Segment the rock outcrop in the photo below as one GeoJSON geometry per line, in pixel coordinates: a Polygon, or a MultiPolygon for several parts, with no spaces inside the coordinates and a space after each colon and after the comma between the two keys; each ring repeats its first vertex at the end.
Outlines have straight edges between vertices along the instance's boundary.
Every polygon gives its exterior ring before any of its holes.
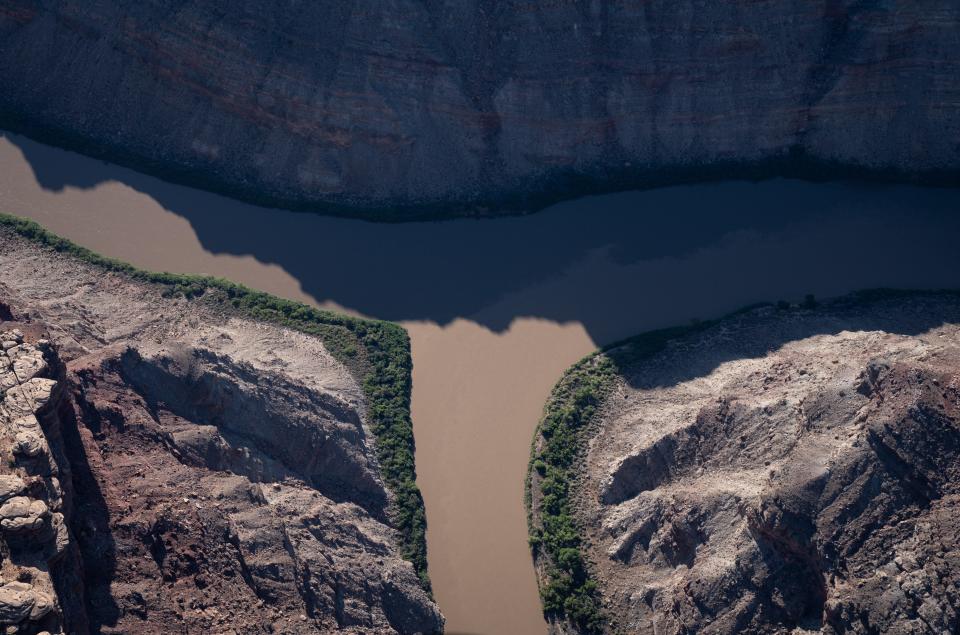
{"type": "Polygon", "coordinates": [[[671,341],[661,352],[636,358],[631,343],[607,353],[620,367],[597,418],[573,501],[610,630],[637,633],[955,633],[960,624],[960,294],[918,294],[871,301],[854,298],[829,303],[818,309],[760,308],[671,341]]]}
{"type": "Polygon", "coordinates": [[[7,234],[0,234],[0,296],[17,322],[2,322],[0,449],[8,458],[0,470],[0,623],[18,627],[17,633],[154,632],[227,633],[437,633],[444,621],[411,563],[400,556],[399,540],[388,510],[392,495],[384,485],[367,422],[365,397],[353,376],[315,337],[166,296],[156,286],[113,274],[7,234]]]}
{"type": "Polygon", "coordinates": [[[165,176],[267,203],[380,218],[403,218],[507,207],[523,211],[557,198],[600,188],[625,188],[711,176],[868,174],[956,183],[960,161],[960,7],[949,0],[703,2],[497,2],[481,0],[336,3],[178,2],[107,0],[79,3],[6,0],[0,3],[0,125],[165,176]]]}
{"type": "Polygon", "coordinates": [[[63,399],[61,385],[52,378],[58,373],[59,363],[49,341],[42,339],[30,341],[20,329],[0,328],[0,449],[5,459],[0,469],[0,622],[9,632],[24,633],[85,632],[87,628],[82,599],[78,553],[69,525],[73,519],[71,471],[66,460],[59,411],[63,399]]]}

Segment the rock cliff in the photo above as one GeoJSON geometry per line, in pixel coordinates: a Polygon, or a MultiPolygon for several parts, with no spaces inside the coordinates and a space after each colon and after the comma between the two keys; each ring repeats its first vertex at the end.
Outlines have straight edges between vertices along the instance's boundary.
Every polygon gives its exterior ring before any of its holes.
{"type": "Polygon", "coordinates": [[[49,341],[35,338],[37,330],[28,326],[23,330],[8,327],[9,323],[0,330],[0,447],[5,459],[0,474],[0,623],[18,633],[59,632],[85,632],[89,628],[83,604],[83,586],[76,541],[70,527],[76,521],[75,497],[70,464],[66,459],[62,416],[65,403],[63,384],[54,378],[62,376],[63,369],[49,341]]]}
{"type": "MultiPolygon", "coordinates": [[[[581,546],[609,631],[639,633],[954,633],[960,626],[960,295],[919,294],[869,301],[851,297],[814,309],[763,308],[732,317],[650,349],[648,340],[638,340],[603,353],[616,369],[583,443],[585,455],[569,505],[581,531],[581,546]]],[[[535,517],[545,502],[538,490],[535,496],[535,517]]],[[[560,619],[556,632],[571,627],[560,619]]]]}
{"type": "Polygon", "coordinates": [[[389,510],[393,495],[384,484],[369,426],[367,401],[353,374],[315,337],[164,294],[162,289],[40,247],[0,228],[0,297],[14,322],[2,322],[0,449],[7,458],[0,471],[0,623],[18,626],[18,633],[152,632],[271,633],[433,633],[442,631],[443,619],[410,562],[401,557],[401,540],[389,510]]]}
{"type": "Polygon", "coordinates": [[[265,203],[387,219],[504,209],[528,210],[553,199],[598,189],[635,187],[703,177],[790,175],[825,177],[853,174],[956,183],[960,160],[960,6],[949,0],[858,0],[687,2],[660,0],[509,2],[481,0],[326,3],[236,1],[230,3],[102,0],[80,3],[3,0],[0,4],[0,125],[155,173],[265,203]]]}

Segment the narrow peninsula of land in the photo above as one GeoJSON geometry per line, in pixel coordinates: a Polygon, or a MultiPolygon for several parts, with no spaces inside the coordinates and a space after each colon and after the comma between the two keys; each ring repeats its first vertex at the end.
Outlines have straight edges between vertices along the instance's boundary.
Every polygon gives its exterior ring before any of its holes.
{"type": "Polygon", "coordinates": [[[0,450],[7,458],[0,472],[0,541],[4,552],[0,584],[0,620],[28,632],[243,632],[439,633],[444,620],[432,599],[426,574],[425,513],[415,480],[413,435],[409,411],[411,363],[406,333],[399,326],[320,311],[216,279],[144,272],[89,252],[26,221],[0,215],[0,450]]]}

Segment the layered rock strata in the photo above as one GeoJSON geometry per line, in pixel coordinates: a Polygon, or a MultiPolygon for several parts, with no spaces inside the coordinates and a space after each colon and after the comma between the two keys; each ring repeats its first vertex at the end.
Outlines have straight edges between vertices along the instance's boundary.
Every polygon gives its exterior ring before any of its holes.
{"type": "MultiPolygon", "coordinates": [[[[180,2],[106,0],[78,3],[5,0],[0,3],[0,125],[164,176],[272,204],[388,219],[482,211],[487,206],[527,210],[556,198],[603,188],[626,188],[707,176],[837,176],[853,173],[956,184],[960,159],[960,56],[955,35],[960,25],[960,7],[948,0],[844,0],[684,3],[662,0],[639,2],[497,2],[481,0],[336,3],[180,2]]],[[[65,175],[51,175],[51,187],[62,187],[65,175]]]]}

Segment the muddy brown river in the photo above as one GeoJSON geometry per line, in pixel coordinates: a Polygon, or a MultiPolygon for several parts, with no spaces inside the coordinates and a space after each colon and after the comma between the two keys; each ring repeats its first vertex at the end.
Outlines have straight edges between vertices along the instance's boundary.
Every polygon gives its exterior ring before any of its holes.
{"type": "Polygon", "coordinates": [[[426,502],[430,575],[450,633],[505,635],[545,633],[526,540],[523,482],[531,437],[549,391],[566,367],[598,346],[643,330],[715,316],[752,302],[839,294],[862,287],[960,287],[960,190],[787,181],[715,183],[583,198],[526,217],[389,225],[345,220],[260,208],[162,181],[11,135],[0,136],[0,211],[28,217],[82,245],[147,269],[220,275],[281,296],[335,309],[402,322],[410,333],[414,363],[413,402],[418,478],[426,502]]]}

